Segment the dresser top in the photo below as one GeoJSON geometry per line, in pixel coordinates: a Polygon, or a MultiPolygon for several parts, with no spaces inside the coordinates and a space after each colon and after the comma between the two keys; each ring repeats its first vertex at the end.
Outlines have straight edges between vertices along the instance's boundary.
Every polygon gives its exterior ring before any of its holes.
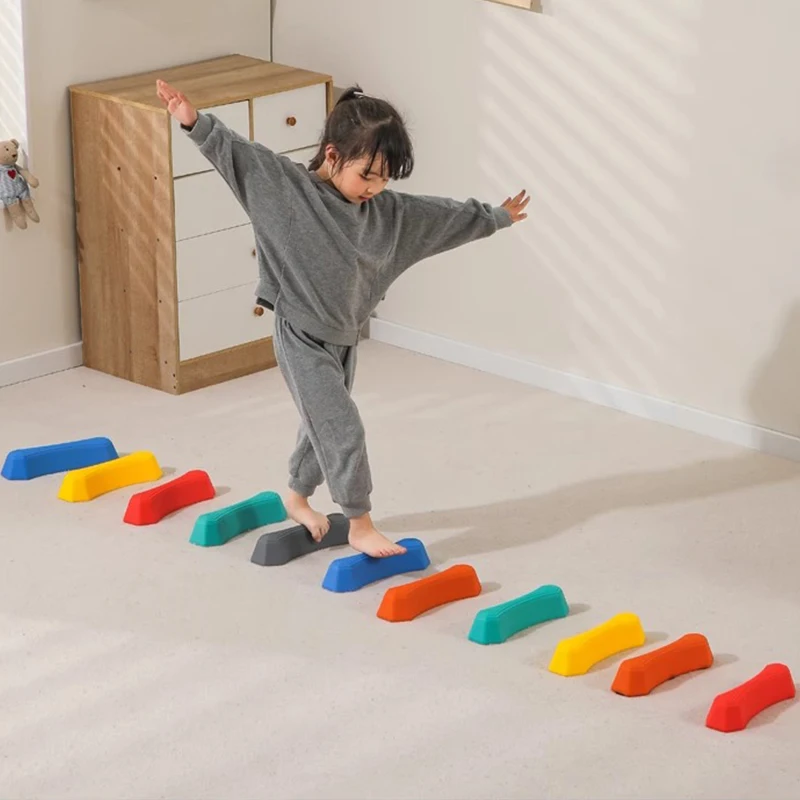
{"type": "Polygon", "coordinates": [[[97,96],[118,102],[160,109],[165,108],[156,93],[156,80],[160,78],[182,91],[198,109],[245,100],[249,98],[301,88],[331,81],[331,76],[240,55],[230,55],[223,57],[125,77],[71,86],[69,91],[97,96]]]}

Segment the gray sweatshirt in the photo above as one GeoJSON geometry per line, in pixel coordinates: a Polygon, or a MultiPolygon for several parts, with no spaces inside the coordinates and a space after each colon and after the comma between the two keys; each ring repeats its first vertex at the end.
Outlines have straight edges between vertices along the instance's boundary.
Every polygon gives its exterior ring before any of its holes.
{"type": "Polygon", "coordinates": [[[227,182],[251,220],[256,238],[259,269],[258,297],[268,302],[277,314],[312,336],[337,345],[356,345],[359,332],[392,283],[407,269],[423,259],[490,235],[513,224],[509,212],[471,199],[465,202],[426,196],[416,196],[388,190],[360,205],[350,203],[338,190],[306,167],[234,133],[212,114],[201,114],[188,135],[227,182]]]}

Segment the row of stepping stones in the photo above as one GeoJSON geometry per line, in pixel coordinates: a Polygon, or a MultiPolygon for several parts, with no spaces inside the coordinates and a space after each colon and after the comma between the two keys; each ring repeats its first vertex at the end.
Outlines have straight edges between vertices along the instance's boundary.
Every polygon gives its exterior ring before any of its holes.
{"type": "MultiPolygon", "coordinates": [[[[49,474],[66,472],[57,497],[65,502],[86,502],[121,488],[160,480],[164,475],[153,453],[140,451],[121,457],[108,437],[97,437],[11,451],[5,461],[1,475],[8,480],[30,480],[49,474]]],[[[692,632],[661,648],[622,661],[610,688],[614,693],[630,697],[646,695],[672,678],[711,667],[715,659],[705,635],[692,632]]],[[[441,572],[386,590],[376,616],[390,622],[408,622],[437,607],[482,594],[482,585],[473,566],[460,563],[441,572]]],[[[546,584],[525,595],[477,612],[467,638],[480,645],[496,645],[533,626],[568,616],[570,609],[561,587],[546,584]]],[[[646,635],[637,615],[627,612],[557,644],[548,671],[566,677],[584,675],[598,663],[614,655],[646,644],[646,635]]],[[[796,687],[788,666],[774,662],[743,684],[715,697],[706,718],[707,727],[724,732],[742,731],[753,717],[775,704],[795,697],[796,687]]],[[[196,518],[190,538],[192,545],[214,548],[250,531],[287,520],[287,513],[279,494],[268,491],[196,518]]],[[[431,565],[428,553],[419,538],[400,539],[407,552],[380,560],[361,554],[340,558],[330,562],[321,587],[335,593],[353,592],[389,577],[426,570],[431,565]]],[[[125,523],[138,526],[154,525],[177,511],[214,498],[217,492],[207,472],[194,469],[177,478],[131,497],[123,517],[125,523]]],[[[264,534],[257,541],[250,562],[267,567],[277,567],[320,550],[347,545],[349,522],[342,514],[332,514],[329,533],[318,543],[302,525],[264,534]]]]}

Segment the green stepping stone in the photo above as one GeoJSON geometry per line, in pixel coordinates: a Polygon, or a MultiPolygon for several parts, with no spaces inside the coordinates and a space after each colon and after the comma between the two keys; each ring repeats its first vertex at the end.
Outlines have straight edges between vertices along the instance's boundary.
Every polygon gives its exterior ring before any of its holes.
{"type": "Polygon", "coordinates": [[[202,547],[220,546],[238,536],[260,527],[286,520],[287,514],[280,496],[273,492],[262,492],[248,499],[222,509],[202,515],[196,520],[189,542],[202,547]]]}
{"type": "Polygon", "coordinates": [[[544,585],[532,592],[502,604],[479,611],[475,618],[468,637],[471,641],[481,644],[496,644],[501,643],[523,630],[550,620],[566,617],[569,613],[569,607],[561,588],[554,585],[544,585]]]}

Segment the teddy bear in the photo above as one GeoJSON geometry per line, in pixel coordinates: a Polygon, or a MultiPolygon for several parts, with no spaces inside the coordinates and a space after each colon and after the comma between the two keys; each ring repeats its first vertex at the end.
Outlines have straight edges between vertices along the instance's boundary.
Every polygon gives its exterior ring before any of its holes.
{"type": "Polygon", "coordinates": [[[39,186],[39,180],[27,170],[17,165],[19,154],[19,143],[13,139],[6,141],[0,141],[0,200],[8,210],[15,225],[21,229],[27,229],[27,217],[36,222],[40,221],[30,194],[30,187],[35,188],[39,186]]]}

